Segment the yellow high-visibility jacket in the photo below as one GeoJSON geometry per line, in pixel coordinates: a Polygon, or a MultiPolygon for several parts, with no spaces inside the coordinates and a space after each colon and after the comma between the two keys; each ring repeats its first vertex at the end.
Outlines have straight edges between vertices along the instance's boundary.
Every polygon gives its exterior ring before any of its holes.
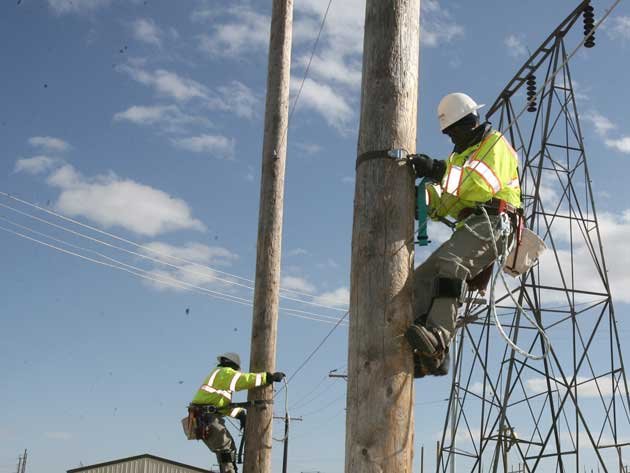
{"type": "Polygon", "coordinates": [[[242,408],[229,408],[234,391],[247,390],[268,384],[266,373],[243,373],[232,368],[226,367],[218,366],[207,376],[192,401],[193,404],[206,405],[211,405],[217,407],[220,413],[228,416],[235,417],[245,409],[242,408]]]}
{"type": "Polygon", "coordinates": [[[427,184],[426,189],[428,213],[432,219],[449,216],[457,219],[460,212],[465,208],[474,207],[495,198],[506,201],[517,208],[521,206],[521,196],[518,172],[518,155],[502,134],[497,131],[491,131],[481,142],[468,148],[462,152],[451,154],[446,161],[446,170],[441,182],[427,184]]]}

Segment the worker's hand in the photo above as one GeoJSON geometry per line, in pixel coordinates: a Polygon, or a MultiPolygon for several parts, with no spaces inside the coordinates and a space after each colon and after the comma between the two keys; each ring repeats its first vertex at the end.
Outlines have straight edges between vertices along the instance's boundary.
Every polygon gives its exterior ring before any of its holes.
{"type": "Polygon", "coordinates": [[[416,175],[418,178],[427,177],[440,182],[445,171],[445,165],[444,161],[433,159],[427,155],[423,154],[415,154],[409,156],[411,163],[416,175]]]}
{"type": "Polygon", "coordinates": [[[273,373],[267,372],[266,376],[268,384],[270,384],[273,382],[278,382],[282,381],[285,377],[286,376],[285,374],[281,372],[277,372],[273,373]]]}
{"type": "Polygon", "coordinates": [[[242,410],[236,417],[239,421],[241,430],[244,430],[246,426],[246,420],[247,414],[246,416],[246,411],[242,410]]]}

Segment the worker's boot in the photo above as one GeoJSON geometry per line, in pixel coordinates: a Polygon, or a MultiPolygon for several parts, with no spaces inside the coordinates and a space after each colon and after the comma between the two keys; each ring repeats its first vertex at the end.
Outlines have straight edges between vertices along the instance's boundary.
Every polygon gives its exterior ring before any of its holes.
{"type": "Polygon", "coordinates": [[[219,465],[220,473],[237,473],[237,469],[234,456],[234,453],[228,450],[217,453],[217,456],[219,461],[219,465]]]}
{"type": "Polygon", "coordinates": [[[430,374],[448,374],[448,362],[446,365],[446,373],[442,365],[448,353],[448,345],[439,329],[420,325],[412,324],[404,334],[414,351],[414,354],[424,367],[428,370],[430,374]]]}

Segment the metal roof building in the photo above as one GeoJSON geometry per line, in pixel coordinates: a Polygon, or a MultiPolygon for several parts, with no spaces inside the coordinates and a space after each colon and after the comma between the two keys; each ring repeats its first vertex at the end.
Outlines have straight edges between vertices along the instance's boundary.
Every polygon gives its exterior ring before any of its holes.
{"type": "Polygon", "coordinates": [[[213,473],[212,470],[207,470],[148,454],[134,456],[102,463],[67,470],[67,473],[168,473],[213,473]]]}

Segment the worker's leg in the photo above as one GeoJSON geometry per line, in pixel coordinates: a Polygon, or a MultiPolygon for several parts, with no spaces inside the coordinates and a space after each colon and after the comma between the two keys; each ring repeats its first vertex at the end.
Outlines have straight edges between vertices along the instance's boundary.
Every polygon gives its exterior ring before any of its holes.
{"type": "Polygon", "coordinates": [[[236,473],[236,449],[234,441],[231,435],[226,427],[222,416],[213,416],[209,423],[208,432],[208,436],[203,440],[207,447],[216,454],[218,463],[220,468],[220,473],[236,473]]]}
{"type": "MultiPolygon", "coordinates": [[[[433,356],[437,365],[443,362],[451,340],[455,333],[455,324],[458,308],[462,301],[460,294],[464,292],[466,280],[473,277],[494,261],[495,257],[491,239],[491,231],[484,216],[473,216],[467,221],[465,226],[454,232],[450,239],[438,248],[429,258],[428,269],[432,271],[436,279],[431,293],[432,297],[426,323],[424,325],[413,324],[406,334],[412,346],[425,355],[433,356]]],[[[496,229],[497,217],[491,217],[495,240],[500,236],[496,229]]],[[[426,302],[426,293],[419,299],[426,302]]]]}

